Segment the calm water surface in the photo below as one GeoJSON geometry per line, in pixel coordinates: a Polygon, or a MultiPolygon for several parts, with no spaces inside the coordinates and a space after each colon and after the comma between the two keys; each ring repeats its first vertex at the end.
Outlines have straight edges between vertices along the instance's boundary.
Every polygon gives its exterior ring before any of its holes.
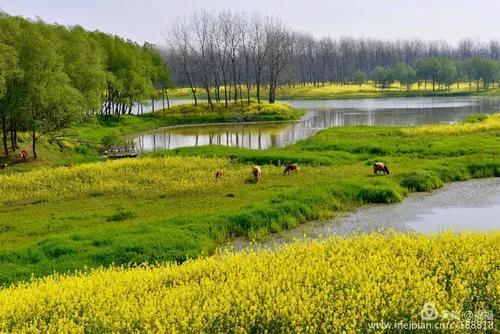
{"type": "MultiPolygon", "coordinates": [[[[298,122],[245,124],[240,123],[219,125],[187,126],[167,128],[136,135],[133,139],[134,149],[139,153],[157,150],[172,149],[180,147],[209,145],[213,144],[243,147],[253,149],[265,149],[271,147],[282,147],[314,135],[317,131],[334,126],[363,125],[385,125],[394,126],[401,125],[446,124],[460,122],[469,115],[480,113],[489,114],[498,112],[500,108],[500,97],[426,97],[424,98],[409,98],[334,100],[301,100],[286,101],[294,106],[306,110],[305,114],[298,122]]],[[[190,100],[177,100],[171,104],[186,103],[190,100]]]]}

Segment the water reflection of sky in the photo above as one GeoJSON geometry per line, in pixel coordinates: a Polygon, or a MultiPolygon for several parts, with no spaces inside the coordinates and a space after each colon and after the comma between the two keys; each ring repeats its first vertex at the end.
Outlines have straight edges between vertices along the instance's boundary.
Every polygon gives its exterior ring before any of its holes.
{"type": "Polygon", "coordinates": [[[253,149],[265,149],[271,147],[282,147],[314,135],[317,131],[334,126],[384,125],[389,126],[456,123],[461,121],[471,114],[484,113],[497,113],[500,109],[500,98],[490,97],[463,97],[453,98],[440,97],[438,98],[410,98],[339,100],[325,101],[321,100],[311,101],[289,101],[294,107],[305,109],[306,113],[300,121],[291,123],[287,125],[279,124],[273,125],[269,123],[258,125],[247,125],[237,124],[229,126],[203,126],[185,127],[183,131],[172,130],[166,129],[138,135],[133,139],[135,148],[139,152],[166,149],[172,149],[189,146],[218,145],[238,146],[253,149]]]}
{"type": "Polygon", "coordinates": [[[430,213],[418,215],[415,219],[407,223],[410,228],[422,233],[429,233],[447,231],[477,231],[498,230],[500,227],[500,204],[487,207],[439,208],[435,208],[430,213]]]}

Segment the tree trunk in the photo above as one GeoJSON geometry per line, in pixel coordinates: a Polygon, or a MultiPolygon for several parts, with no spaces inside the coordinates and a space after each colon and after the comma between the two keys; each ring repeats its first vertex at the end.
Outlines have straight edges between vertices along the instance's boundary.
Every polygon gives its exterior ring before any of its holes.
{"type": "Polygon", "coordinates": [[[162,89],[162,109],[165,109],[165,89],[162,89]]]}
{"type": "Polygon", "coordinates": [[[16,151],[17,149],[17,129],[16,124],[11,121],[11,147],[12,151],[16,151]]]}
{"type": "Polygon", "coordinates": [[[9,154],[8,143],[7,135],[6,118],[4,115],[2,118],[2,135],[4,150],[6,156],[10,155],[9,154]]]}
{"type": "Polygon", "coordinates": [[[32,131],[32,150],[33,156],[36,160],[37,157],[36,146],[36,140],[37,140],[36,136],[36,132],[34,131],[32,131]]]}
{"type": "Polygon", "coordinates": [[[170,108],[170,104],[168,92],[168,89],[165,89],[165,93],[167,102],[167,106],[168,110],[170,108]]]}
{"type": "Polygon", "coordinates": [[[210,87],[207,85],[206,87],[205,85],[205,89],[207,94],[207,101],[212,111],[214,110],[214,108],[211,95],[210,91],[210,87]]]}

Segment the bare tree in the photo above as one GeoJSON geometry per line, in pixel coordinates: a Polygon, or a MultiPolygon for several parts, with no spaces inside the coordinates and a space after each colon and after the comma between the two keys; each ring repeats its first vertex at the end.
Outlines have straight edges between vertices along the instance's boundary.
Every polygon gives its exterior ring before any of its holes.
{"type": "Polygon", "coordinates": [[[180,61],[184,74],[193,96],[196,106],[197,104],[197,84],[195,71],[196,67],[195,57],[191,54],[192,48],[190,44],[192,39],[190,34],[189,23],[185,17],[181,19],[177,19],[173,26],[170,34],[171,38],[168,42],[173,56],[180,61]]]}
{"type": "Polygon", "coordinates": [[[213,84],[212,77],[212,71],[210,68],[210,61],[211,59],[209,55],[210,51],[210,38],[211,18],[207,12],[202,12],[201,14],[193,13],[191,20],[191,24],[193,27],[194,35],[193,40],[194,42],[190,44],[191,52],[194,56],[199,72],[200,80],[206,92],[208,103],[212,110],[214,109],[210,90],[213,84]]]}
{"type": "Polygon", "coordinates": [[[278,19],[274,19],[269,21],[266,27],[268,55],[269,93],[269,103],[275,103],[276,91],[280,74],[286,69],[291,62],[294,48],[294,35],[288,31],[284,25],[278,19]]]}

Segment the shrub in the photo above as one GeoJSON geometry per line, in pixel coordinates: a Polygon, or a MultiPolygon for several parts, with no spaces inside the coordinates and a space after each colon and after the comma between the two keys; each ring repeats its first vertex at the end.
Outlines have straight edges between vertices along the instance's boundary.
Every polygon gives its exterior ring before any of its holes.
{"type": "Polygon", "coordinates": [[[431,172],[425,171],[414,171],[416,172],[403,173],[398,175],[400,181],[400,185],[405,188],[411,191],[430,191],[442,187],[443,183],[439,177],[435,174],[431,172]]]}
{"type": "Polygon", "coordinates": [[[360,202],[367,203],[393,203],[398,202],[402,200],[401,194],[394,189],[388,186],[382,185],[365,185],[359,189],[358,198],[360,202]]]}
{"type": "Polygon", "coordinates": [[[481,122],[487,119],[488,117],[488,115],[482,114],[472,114],[474,115],[469,115],[464,121],[464,123],[476,123],[481,122]]]}

